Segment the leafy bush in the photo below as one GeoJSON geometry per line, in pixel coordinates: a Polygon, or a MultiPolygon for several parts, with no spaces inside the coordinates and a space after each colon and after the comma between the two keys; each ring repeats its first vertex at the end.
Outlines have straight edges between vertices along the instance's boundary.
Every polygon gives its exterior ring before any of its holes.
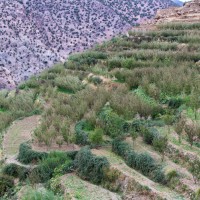
{"type": "Polygon", "coordinates": [[[105,133],[106,134],[114,138],[115,137],[116,137],[123,134],[124,132],[124,128],[125,120],[119,116],[115,113],[113,111],[110,107],[105,106],[102,110],[100,114],[99,115],[100,122],[103,129],[105,133]]]}
{"type": "Polygon", "coordinates": [[[174,178],[178,177],[178,174],[176,170],[169,170],[171,171],[167,172],[166,176],[168,181],[169,181],[174,178]]]}
{"type": "Polygon", "coordinates": [[[154,181],[162,184],[167,184],[168,180],[169,181],[166,177],[164,171],[163,173],[163,168],[158,166],[157,167],[153,172],[152,176],[154,181]]]}
{"type": "Polygon", "coordinates": [[[34,162],[38,162],[38,161],[43,159],[47,157],[48,154],[44,152],[39,152],[33,151],[30,145],[26,143],[22,143],[19,148],[18,160],[23,163],[26,164],[28,164],[34,162]]]}
{"type": "Polygon", "coordinates": [[[86,120],[82,120],[78,122],[75,127],[76,141],[76,143],[82,145],[86,145],[90,143],[89,140],[89,134],[85,131],[84,130],[87,126],[86,120]]]}
{"type": "Polygon", "coordinates": [[[89,137],[92,144],[97,145],[98,145],[102,144],[103,140],[103,130],[99,128],[95,129],[95,131],[91,133],[89,137]]]}
{"type": "Polygon", "coordinates": [[[66,153],[67,157],[71,158],[70,159],[74,160],[78,152],[79,151],[67,151],[66,153]]]}
{"type": "Polygon", "coordinates": [[[97,76],[91,76],[89,79],[89,81],[95,84],[96,85],[97,85],[101,84],[103,80],[99,77],[97,76]]]}
{"type": "Polygon", "coordinates": [[[0,197],[1,197],[5,194],[10,192],[14,186],[14,181],[12,177],[5,175],[0,174],[0,197]]]}
{"type": "Polygon", "coordinates": [[[87,147],[83,147],[78,153],[75,159],[75,166],[77,170],[79,176],[94,183],[99,184],[103,181],[105,174],[106,169],[110,168],[109,167],[109,164],[106,158],[104,157],[98,157],[92,154],[89,148],[87,147]]]}
{"type": "Polygon", "coordinates": [[[144,120],[136,120],[134,119],[131,125],[131,127],[135,129],[137,132],[141,132],[142,131],[145,126],[146,128],[146,121],[144,120]]]}
{"type": "Polygon", "coordinates": [[[150,173],[154,170],[155,170],[156,164],[154,160],[149,154],[143,153],[142,154],[138,154],[135,161],[135,168],[143,173],[144,175],[149,176],[150,173]]]}
{"type": "Polygon", "coordinates": [[[196,192],[195,196],[195,200],[198,200],[200,197],[200,187],[196,192]]]}
{"type": "Polygon", "coordinates": [[[27,81],[25,82],[20,84],[18,87],[20,89],[22,89],[35,88],[39,87],[40,84],[37,77],[32,77],[27,81]]]}
{"type": "Polygon", "coordinates": [[[42,182],[46,182],[50,179],[52,178],[54,171],[57,167],[63,166],[63,172],[61,173],[65,173],[70,171],[70,167],[72,166],[72,162],[71,159],[68,158],[66,153],[62,152],[51,152],[48,156],[48,157],[40,161],[37,167],[33,169],[30,175],[30,180],[31,178],[33,182],[37,182],[35,181],[42,182]],[[34,179],[36,176],[37,177],[36,181],[34,179]],[[34,175],[35,177],[33,177],[34,175]]]}
{"type": "Polygon", "coordinates": [[[167,136],[163,136],[159,135],[159,136],[154,137],[153,141],[153,145],[154,149],[162,154],[162,162],[164,159],[164,154],[168,144],[168,140],[167,136]]]}
{"type": "Polygon", "coordinates": [[[131,151],[131,148],[129,144],[125,142],[121,141],[121,139],[117,139],[119,138],[115,139],[114,139],[112,143],[112,151],[118,155],[124,158],[128,155],[127,154],[131,151]]]}
{"type": "Polygon", "coordinates": [[[127,153],[126,163],[129,167],[134,168],[135,168],[136,164],[136,162],[138,154],[132,150],[127,153]]]}
{"type": "Polygon", "coordinates": [[[14,164],[9,164],[4,167],[3,169],[3,173],[9,176],[14,176],[12,177],[19,178],[21,180],[25,180],[27,178],[29,171],[29,170],[22,166],[20,166],[16,164],[12,163],[14,164]]]}
{"type": "Polygon", "coordinates": [[[182,99],[178,98],[178,99],[175,98],[171,98],[168,102],[168,106],[174,109],[176,109],[180,107],[184,102],[182,99]]]}
{"type": "Polygon", "coordinates": [[[157,129],[153,128],[146,128],[144,127],[142,131],[143,139],[145,143],[152,145],[153,143],[154,138],[158,136],[159,132],[158,133],[157,129]]]}
{"type": "Polygon", "coordinates": [[[122,59],[115,57],[117,58],[113,58],[109,60],[108,61],[108,67],[110,70],[114,68],[121,68],[122,67],[121,60],[122,59]]]}
{"type": "Polygon", "coordinates": [[[139,153],[134,152],[129,145],[129,144],[119,139],[115,139],[112,143],[112,151],[123,158],[128,166],[135,169],[139,171],[146,176],[150,177],[153,180],[160,183],[165,184],[166,184],[166,180],[165,175],[163,171],[163,168],[157,164],[153,158],[148,154],[144,153],[139,154],[139,153]]]}

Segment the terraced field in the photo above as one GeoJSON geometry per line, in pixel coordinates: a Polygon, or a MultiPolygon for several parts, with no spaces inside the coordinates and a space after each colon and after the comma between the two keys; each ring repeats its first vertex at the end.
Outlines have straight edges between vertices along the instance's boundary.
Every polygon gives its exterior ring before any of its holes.
{"type": "Polygon", "coordinates": [[[18,153],[19,147],[21,143],[26,142],[32,139],[32,135],[33,131],[37,126],[38,125],[40,116],[34,115],[35,116],[28,117],[21,120],[19,120],[12,124],[10,128],[8,129],[3,141],[3,150],[6,157],[12,156],[16,156],[18,153]]]}
{"type": "Polygon", "coordinates": [[[131,179],[135,180],[139,185],[146,187],[148,187],[152,193],[154,193],[157,197],[155,198],[160,198],[172,200],[175,199],[180,200],[187,199],[177,193],[159,184],[157,184],[152,181],[146,177],[136,171],[137,170],[132,169],[125,164],[123,160],[118,157],[114,154],[108,151],[102,150],[94,150],[93,153],[99,156],[105,156],[111,164],[111,167],[118,170],[131,179]]]}
{"type": "Polygon", "coordinates": [[[200,196],[200,123],[200,104],[199,100],[200,88],[200,23],[169,24],[156,27],[155,30],[131,31],[128,35],[117,37],[84,53],[71,55],[64,64],[60,64],[21,84],[13,96],[4,92],[0,93],[0,131],[4,130],[15,120],[28,114],[42,113],[40,123],[35,115],[15,123],[10,127],[5,135],[3,144],[6,155],[16,154],[19,146],[18,164],[22,167],[4,164],[1,176],[7,175],[20,179],[18,186],[28,181],[33,185],[39,183],[51,190],[48,195],[58,195],[63,199],[98,199],[153,200],[157,199],[174,200],[198,200],[200,196]],[[19,144],[31,138],[38,148],[33,148],[25,143],[19,144]],[[34,167],[26,171],[26,165],[34,165],[34,167]],[[54,150],[50,154],[47,150],[54,150]]]}
{"type": "Polygon", "coordinates": [[[105,200],[111,199],[109,200],[121,200],[121,197],[118,195],[102,188],[95,185],[89,183],[72,174],[68,174],[68,175],[62,177],[61,182],[62,180],[62,185],[66,188],[65,195],[66,193],[66,198],[73,199],[92,200],[96,200],[100,199],[105,200]]]}

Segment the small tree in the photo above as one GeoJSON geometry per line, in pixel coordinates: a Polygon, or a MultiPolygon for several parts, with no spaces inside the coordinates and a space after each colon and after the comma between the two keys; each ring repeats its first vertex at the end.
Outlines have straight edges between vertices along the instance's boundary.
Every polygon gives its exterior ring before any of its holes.
{"type": "Polygon", "coordinates": [[[175,130],[179,137],[179,143],[181,143],[181,136],[183,132],[184,128],[185,122],[183,118],[180,118],[178,122],[174,125],[174,130],[175,130]]]}
{"type": "Polygon", "coordinates": [[[193,178],[196,185],[199,180],[200,182],[200,160],[198,159],[196,159],[191,165],[191,166],[190,170],[193,176],[193,178]]]}
{"type": "Polygon", "coordinates": [[[166,149],[167,149],[168,141],[168,140],[167,136],[157,136],[159,137],[155,137],[153,141],[153,146],[157,152],[158,150],[162,155],[162,161],[164,161],[164,157],[166,149]]]}
{"type": "Polygon", "coordinates": [[[56,139],[56,145],[57,143],[60,149],[63,144],[63,138],[59,137],[56,139]]]}
{"type": "Polygon", "coordinates": [[[195,115],[195,121],[197,118],[197,111],[200,106],[200,97],[199,92],[193,92],[190,99],[190,104],[189,104],[193,110],[195,115]]]}
{"type": "Polygon", "coordinates": [[[191,146],[192,147],[195,140],[195,137],[197,133],[197,129],[194,123],[189,123],[191,124],[187,123],[186,122],[184,129],[188,137],[189,142],[191,146]]]}
{"type": "Polygon", "coordinates": [[[172,115],[168,114],[166,114],[166,116],[165,114],[163,118],[164,120],[164,121],[168,128],[168,136],[170,133],[170,126],[173,122],[174,119],[172,115]]]}
{"type": "Polygon", "coordinates": [[[134,143],[134,142],[138,136],[138,134],[136,130],[134,129],[136,128],[132,128],[130,131],[130,135],[132,139],[133,143],[134,143]]]}
{"type": "Polygon", "coordinates": [[[100,145],[103,141],[103,130],[99,128],[97,128],[96,130],[95,128],[94,134],[93,132],[90,136],[90,140],[93,144],[97,145],[100,145]]]}

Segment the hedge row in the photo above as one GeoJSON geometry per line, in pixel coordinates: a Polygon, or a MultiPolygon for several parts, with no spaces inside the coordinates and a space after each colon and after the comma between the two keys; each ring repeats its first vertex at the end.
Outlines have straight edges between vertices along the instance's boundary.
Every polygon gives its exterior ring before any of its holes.
{"type": "Polygon", "coordinates": [[[32,150],[31,146],[27,143],[22,143],[19,148],[18,160],[22,163],[27,164],[31,163],[36,162],[45,158],[47,158],[48,154],[49,153],[41,152],[37,152],[32,150]]]}
{"type": "Polygon", "coordinates": [[[73,163],[71,159],[69,158],[65,152],[50,152],[47,158],[45,158],[39,162],[38,166],[34,168],[31,172],[29,176],[29,179],[34,183],[42,183],[46,182],[52,178],[54,173],[55,173],[55,169],[58,169],[59,167],[59,171],[60,175],[71,172],[71,171],[73,168],[73,163]]]}
{"type": "Polygon", "coordinates": [[[60,173],[63,174],[70,172],[73,168],[73,164],[72,160],[74,160],[76,156],[78,151],[71,151],[69,152],[51,152],[42,158],[40,157],[37,159],[41,158],[41,160],[38,160],[38,164],[35,168],[31,170],[13,163],[14,164],[9,164],[4,167],[2,172],[5,175],[13,177],[18,178],[22,181],[26,180],[29,177],[30,181],[35,183],[48,181],[53,175],[55,169],[58,168],[60,173]]]}
{"type": "Polygon", "coordinates": [[[127,164],[129,166],[139,171],[146,176],[157,182],[164,184],[166,184],[166,178],[163,171],[162,167],[155,162],[155,161],[149,154],[143,153],[140,154],[135,152],[132,149],[129,144],[119,139],[114,139],[112,145],[112,151],[123,158],[127,164]]]}
{"type": "Polygon", "coordinates": [[[83,178],[96,184],[100,184],[103,182],[105,175],[106,169],[109,169],[109,164],[108,160],[104,157],[100,157],[93,155],[88,147],[83,147],[78,153],[74,161],[75,167],[79,176],[83,178]]]}

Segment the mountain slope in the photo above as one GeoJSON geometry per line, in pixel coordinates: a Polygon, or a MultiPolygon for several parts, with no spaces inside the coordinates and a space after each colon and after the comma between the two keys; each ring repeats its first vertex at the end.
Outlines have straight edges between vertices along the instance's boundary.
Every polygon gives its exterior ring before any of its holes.
{"type": "Polygon", "coordinates": [[[173,0],[174,3],[180,6],[184,5],[183,4],[183,2],[179,0],[173,0]]]}
{"type": "Polygon", "coordinates": [[[138,1],[128,0],[71,0],[59,0],[55,1],[51,0],[0,0],[0,39],[1,43],[0,50],[0,70],[7,72],[0,75],[0,88],[8,87],[12,88],[21,81],[25,80],[32,75],[37,74],[57,62],[64,61],[68,55],[74,52],[82,51],[98,42],[106,40],[121,32],[125,32],[129,28],[145,19],[153,17],[158,9],[168,7],[175,4],[169,0],[147,0],[138,1]]]}

